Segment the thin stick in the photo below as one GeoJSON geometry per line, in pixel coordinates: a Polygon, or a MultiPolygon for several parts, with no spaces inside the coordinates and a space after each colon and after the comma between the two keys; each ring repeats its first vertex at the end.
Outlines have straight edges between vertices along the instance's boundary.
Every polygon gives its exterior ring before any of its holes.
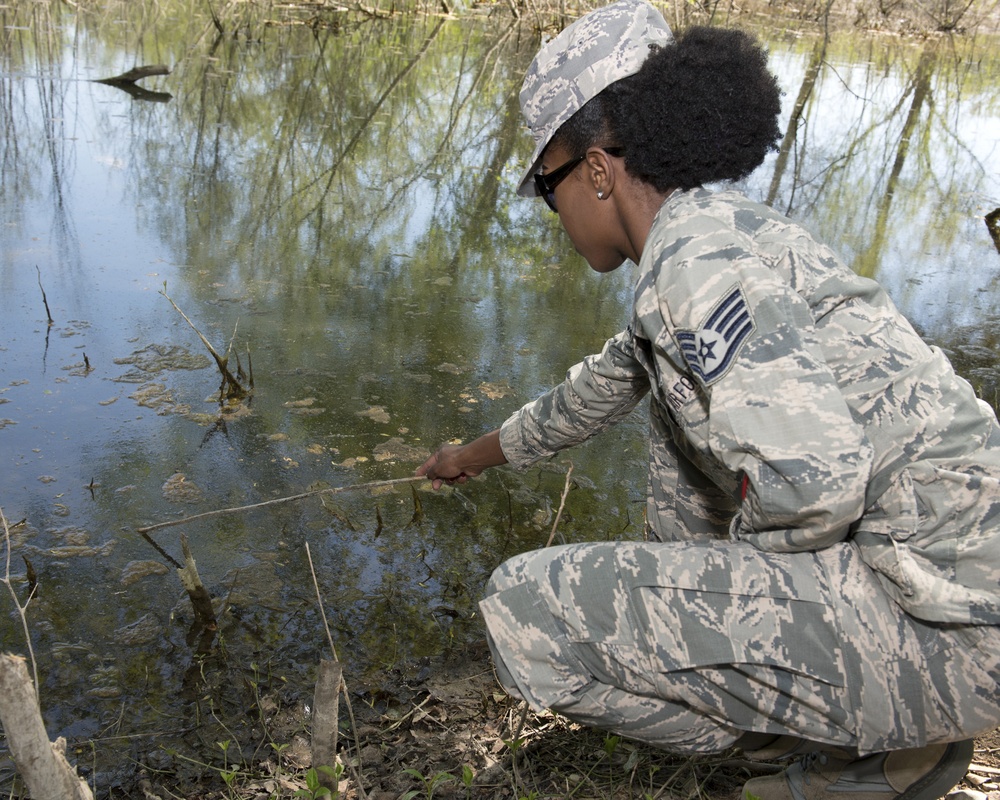
{"type": "Polygon", "coordinates": [[[322,595],[319,588],[308,542],[305,542],[305,549],[312,579],[314,588],[316,592],[319,609],[334,662],[339,660],[325,612],[322,600],[322,595]]]}
{"type": "Polygon", "coordinates": [[[511,752],[511,764],[514,775],[515,787],[522,788],[525,784],[520,772],[518,764],[518,757],[521,742],[520,739],[521,733],[525,724],[529,708],[528,704],[525,702],[522,707],[519,721],[511,739],[512,746],[508,745],[511,752]]]}
{"type": "Polygon", "coordinates": [[[26,616],[26,610],[35,593],[33,588],[29,593],[27,601],[22,605],[11,583],[10,568],[10,562],[12,546],[10,538],[11,527],[8,522],[0,506],[0,525],[2,525],[6,547],[4,576],[1,582],[7,587],[20,619],[32,668],[34,690],[36,697],[36,702],[40,703],[38,669],[26,616]]]}
{"type": "Polygon", "coordinates": [[[551,546],[555,536],[557,527],[561,518],[562,513],[564,509],[566,499],[571,485],[570,480],[573,470],[573,464],[569,461],[569,467],[566,475],[565,482],[560,502],[555,521],[554,521],[546,547],[551,546]]]}
{"type": "Polygon", "coordinates": [[[44,288],[42,285],[39,269],[36,264],[36,271],[38,274],[38,283],[41,293],[47,316],[48,326],[50,327],[55,323],[51,315],[44,288]]]}
{"type": "Polygon", "coordinates": [[[183,565],[175,559],[168,553],[153,539],[145,531],[141,531],[142,535],[153,548],[155,549],[178,570],[183,569],[183,565]]]}
{"type": "Polygon", "coordinates": [[[352,491],[368,490],[428,480],[423,476],[411,476],[409,477],[377,481],[340,487],[335,487],[313,490],[295,495],[278,498],[248,505],[214,510],[179,519],[135,529],[139,534],[145,534],[155,530],[181,525],[193,521],[225,514],[237,513],[290,502],[321,495],[329,495],[352,491]]]}

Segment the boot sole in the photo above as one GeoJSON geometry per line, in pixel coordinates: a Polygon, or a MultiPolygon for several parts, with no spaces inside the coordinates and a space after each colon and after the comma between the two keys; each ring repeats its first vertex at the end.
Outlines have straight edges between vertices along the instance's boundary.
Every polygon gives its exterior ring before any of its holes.
{"type": "Polygon", "coordinates": [[[949,743],[937,766],[903,792],[897,796],[895,800],[938,800],[946,795],[966,774],[974,754],[974,739],[949,743]]]}

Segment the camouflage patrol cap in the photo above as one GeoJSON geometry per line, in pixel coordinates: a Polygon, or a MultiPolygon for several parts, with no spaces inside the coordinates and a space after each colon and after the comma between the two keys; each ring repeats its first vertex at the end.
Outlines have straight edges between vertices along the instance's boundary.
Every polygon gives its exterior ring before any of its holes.
{"type": "Polygon", "coordinates": [[[540,48],[528,70],[520,94],[522,114],[535,140],[535,147],[531,162],[518,187],[518,194],[527,197],[536,196],[533,178],[545,148],[560,126],[585,104],[613,82],[637,72],[655,44],[661,46],[673,42],[672,32],[659,11],[643,0],[620,0],[589,13],[577,20],[540,48]]]}

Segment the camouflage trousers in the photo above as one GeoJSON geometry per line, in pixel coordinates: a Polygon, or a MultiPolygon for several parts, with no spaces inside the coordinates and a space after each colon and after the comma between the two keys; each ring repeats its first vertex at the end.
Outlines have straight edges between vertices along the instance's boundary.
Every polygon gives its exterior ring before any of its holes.
{"type": "Polygon", "coordinates": [[[853,544],[843,543],[817,552],[770,553],[739,542],[638,542],[579,544],[540,549],[510,559],[495,571],[481,605],[498,674],[505,689],[537,710],[549,708],[579,722],[679,752],[716,752],[731,746],[745,732],[781,734],[858,749],[861,754],[969,738],[1000,726],[1000,627],[929,623],[909,616],[887,596],[853,544]]]}

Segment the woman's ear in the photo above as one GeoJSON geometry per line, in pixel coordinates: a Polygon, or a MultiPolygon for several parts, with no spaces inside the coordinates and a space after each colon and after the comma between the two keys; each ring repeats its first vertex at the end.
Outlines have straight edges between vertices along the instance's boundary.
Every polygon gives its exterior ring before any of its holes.
{"type": "Polygon", "coordinates": [[[615,181],[615,171],[616,165],[613,158],[603,149],[595,146],[588,149],[585,160],[589,168],[589,177],[594,191],[600,199],[605,199],[613,192],[615,181]]]}

